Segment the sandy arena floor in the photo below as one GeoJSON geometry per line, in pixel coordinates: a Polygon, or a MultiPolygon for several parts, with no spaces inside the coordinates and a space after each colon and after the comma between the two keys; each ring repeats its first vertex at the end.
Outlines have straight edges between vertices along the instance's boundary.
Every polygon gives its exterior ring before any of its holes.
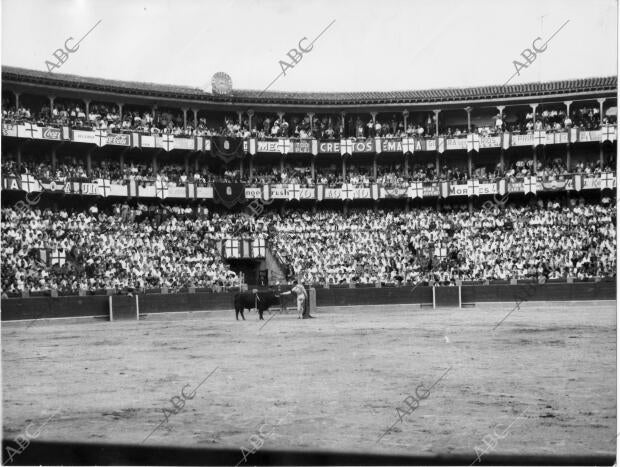
{"type": "Polygon", "coordinates": [[[434,310],[412,306],[360,307],[320,309],[315,320],[297,320],[295,313],[275,315],[262,329],[256,313],[246,314],[247,321],[234,321],[234,311],[149,317],[139,323],[99,321],[38,323],[2,323],[3,424],[5,438],[14,438],[32,421],[35,428],[55,413],[41,432],[39,439],[135,443],[153,444],[251,448],[251,435],[268,433],[265,448],[319,449],[412,454],[471,453],[495,430],[505,436],[497,441],[495,453],[576,454],[615,454],[616,432],[616,318],[614,302],[525,303],[493,331],[494,327],[515,304],[478,304],[475,308],[434,310]],[[402,401],[422,384],[428,388],[443,375],[414,412],[399,419],[396,408],[407,409],[402,401]],[[172,409],[171,397],[189,393],[204,379],[202,386],[177,414],[169,413],[167,423],[161,409],[172,409]],[[378,440],[393,423],[393,429],[378,440]]]}

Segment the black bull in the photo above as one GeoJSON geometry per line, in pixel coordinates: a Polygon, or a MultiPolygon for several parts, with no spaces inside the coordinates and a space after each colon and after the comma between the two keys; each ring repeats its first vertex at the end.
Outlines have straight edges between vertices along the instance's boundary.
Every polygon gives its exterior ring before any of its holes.
{"type": "Polygon", "coordinates": [[[234,296],[234,305],[237,321],[240,312],[243,320],[245,320],[244,313],[245,307],[249,310],[253,308],[258,308],[259,320],[263,320],[263,312],[273,305],[276,305],[280,303],[279,295],[272,291],[258,292],[255,293],[250,291],[251,292],[246,292],[236,293],[234,296]]]}

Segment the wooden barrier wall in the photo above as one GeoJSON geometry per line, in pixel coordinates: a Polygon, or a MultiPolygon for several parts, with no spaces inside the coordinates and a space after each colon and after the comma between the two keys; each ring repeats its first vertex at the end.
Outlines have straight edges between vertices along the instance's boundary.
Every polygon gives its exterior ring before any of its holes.
{"type": "MultiPolygon", "coordinates": [[[[616,283],[611,281],[597,282],[538,284],[462,286],[462,299],[464,303],[489,302],[536,301],[575,301],[616,300],[616,283]]],[[[1,300],[2,314],[2,321],[25,319],[95,316],[108,316],[108,296],[72,296],[64,297],[9,298],[1,300]]],[[[317,288],[317,307],[357,305],[405,304],[432,303],[432,289],[428,286],[413,287],[317,288]]],[[[191,311],[232,310],[233,293],[180,293],[176,294],[144,294],[139,296],[140,313],[153,313],[191,311]]]]}

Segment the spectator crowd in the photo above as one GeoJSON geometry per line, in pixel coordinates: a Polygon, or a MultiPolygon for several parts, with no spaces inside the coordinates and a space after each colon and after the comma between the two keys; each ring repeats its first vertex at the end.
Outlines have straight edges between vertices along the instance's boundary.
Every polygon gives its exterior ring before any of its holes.
{"type": "Polygon", "coordinates": [[[238,277],[224,262],[211,241],[226,232],[217,214],[208,218],[191,215],[192,210],[176,208],[163,211],[156,207],[139,204],[132,208],[125,204],[114,206],[110,213],[100,212],[95,205],[86,211],[2,208],[2,292],[35,291],[54,289],[61,291],[165,287],[173,289],[183,287],[221,287],[238,285],[238,277]]]}
{"type": "MultiPolygon", "coordinates": [[[[31,122],[43,126],[66,126],[83,130],[105,129],[112,133],[133,132],[150,135],[171,134],[177,136],[223,136],[265,139],[283,137],[305,139],[337,140],[346,137],[363,138],[376,137],[389,138],[418,137],[423,138],[436,136],[437,128],[436,116],[430,112],[412,116],[410,121],[405,121],[402,115],[380,115],[373,118],[359,115],[350,115],[343,118],[338,114],[311,115],[293,114],[289,116],[282,115],[257,114],[251,119],[229,114],[211,118],[198,114],[195,119],[177,110],[165,109],[158,110],[126,107],[121,110],[117,105],[101,104],[89,104],[88,109],[82,104],[73,102],[59,103],[52,108],[45,104],[35,111],[27,107],[12,108],[8,99],[3,99],[3,121],[8,123],[31,122]]],[[[584,130],[596,130],[603,124],[616,124],[616,115],[600,115],[599,107],[579,106],[575,105],[568,115],[564,109],[543,109],[536,113],[528,112],[498,114],[487,119],[478,126],[472,125],[471,131],[484,136],[493,136],[505,132],[524,134],[540,131],[555,132],[573,128],[584,130]]],[[[438,130],[441,136],[452,137],[465,136],[468,132],[467,125],[446,125],[440,117],[438,130]]]]}
{"type": "Polygon", "coordinates": [[[232,213],[220,214],[201,209],[122,203],[101,211],[95,204],[87,210],[3,207],[2,212],[1,241],[2,294],[53,289],[74,293],[79,290],[202,287],[221,287],[239,285],[239,278],[223,260],[214,242],[234,236],[262,236],[291,273],[305,283],[327,283],[332,284],[417,283],[433,280],[448,283],[458,280],[556,279],[571,276],[580,279],[616,275],[616,250],[615,205],[608,197],[599,204],[591,204],[573,199],[565,207],[554,201],[523,205],[496,206],[471,211],[459,206],[442,209],[421,208],[408,211],[357,210],[346,214],[334,211],[320,211],[314,214],[308,211],[269,212],[256,219],[232,213]]]}
{"type": "Polygon", "coordinates": [[[581,279],[599,276],[616,276],[616,258],[615,207],[607,197],[605,203],[592,205],[573,201],[569,207],[561,207],[559,203],[538,201],[536,205],[476,210],[471,213],[465,209],[415,209],[409,212],[363,210],[346,216],[337,212],[325,212],[314,215],[308,212],[294,212],[282,218],[274,218],[273,246],[304,283],[417,283],[430,280],[448,282],[457,280],[558,279],[570,276],[581,279]]]}
{"type": "Polygon", "coordinates": [[[54,181],[62,183],[69,181],[88,181],[98,179],[107,179],[116,184],[124,184],[128,181],[135,181],[142,185],[151,185],[158,181],[175,186],[185,186],[188,182],[201,186],[208,186],[216,182],[244,183],[249,187],[259,187],[265,184],[298,184],[303,187],[310,187],[321,184],[331,187],[338,187],[345,183],[366,187],[374,183],[390,187],[405,187],[416,181],[427,182],[448,181],[463,183],[471,179],[494,181],[503,178],[511,182],[536,174],[548,181],[569,179],[575,172],[587,175],[614,171],[614,158],[609,159],[602,165],[597,161],[576,160],[569,171],[564,160],[558,157],[544,161],[538,159],[535,170],[532,158],[508,160],[503,168],[500,164],[473,164],[471,177],[466,167],[445,164],[437,170],[435,162],[422,163],[412,162],[405,172],[404,164],[383,162],[377,166],[376,178],[371,166],[350,162],[343,178],[341,164],[316,166],[313,178],[310,166],[287,163],[280,167],[256,165],[251,172],[247,169],[242,173],[238,167],[223,166],[219,167],[203,164],[199,167],[170,162],[161,163],[156,167],[143,161],[128,161],[122,165],[118,159],[93,160],[89,171],[84,160],[74,156],[62,157],[53,165],[50,160],[23,160],[19,163],[8,153],[2,160],[2,173],[13,177],[22,174],[30,174],[43,181],[54,181]]]}

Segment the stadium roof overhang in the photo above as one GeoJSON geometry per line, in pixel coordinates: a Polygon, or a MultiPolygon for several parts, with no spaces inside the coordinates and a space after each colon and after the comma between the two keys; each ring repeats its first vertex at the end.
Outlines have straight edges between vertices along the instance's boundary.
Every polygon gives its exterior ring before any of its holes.
{"type": "Polygon", "coordinates": [[[412,111],[462,109],[468,106],[476,108],[493,107],[500,105],[512,106],[527,105],[531,103],[561,103],[565,101],[585,101],[600,98],[617,98],[617,76],[502,86],[489,86],[410,91],[356,92],[329,93],[316,92],[285,92],[242,90],[233,90],[230,95],[219,95],[206,92],[198,88],[103,79],[61,74],[3,66],[2,71],[2,83],[5,90],[67,98],[150,106],[205,109],[231,111],[253,109],[258,112],[282,110],[310,112],[325,110],[339,112],[401,111],[405,109],[412,111]]]}

